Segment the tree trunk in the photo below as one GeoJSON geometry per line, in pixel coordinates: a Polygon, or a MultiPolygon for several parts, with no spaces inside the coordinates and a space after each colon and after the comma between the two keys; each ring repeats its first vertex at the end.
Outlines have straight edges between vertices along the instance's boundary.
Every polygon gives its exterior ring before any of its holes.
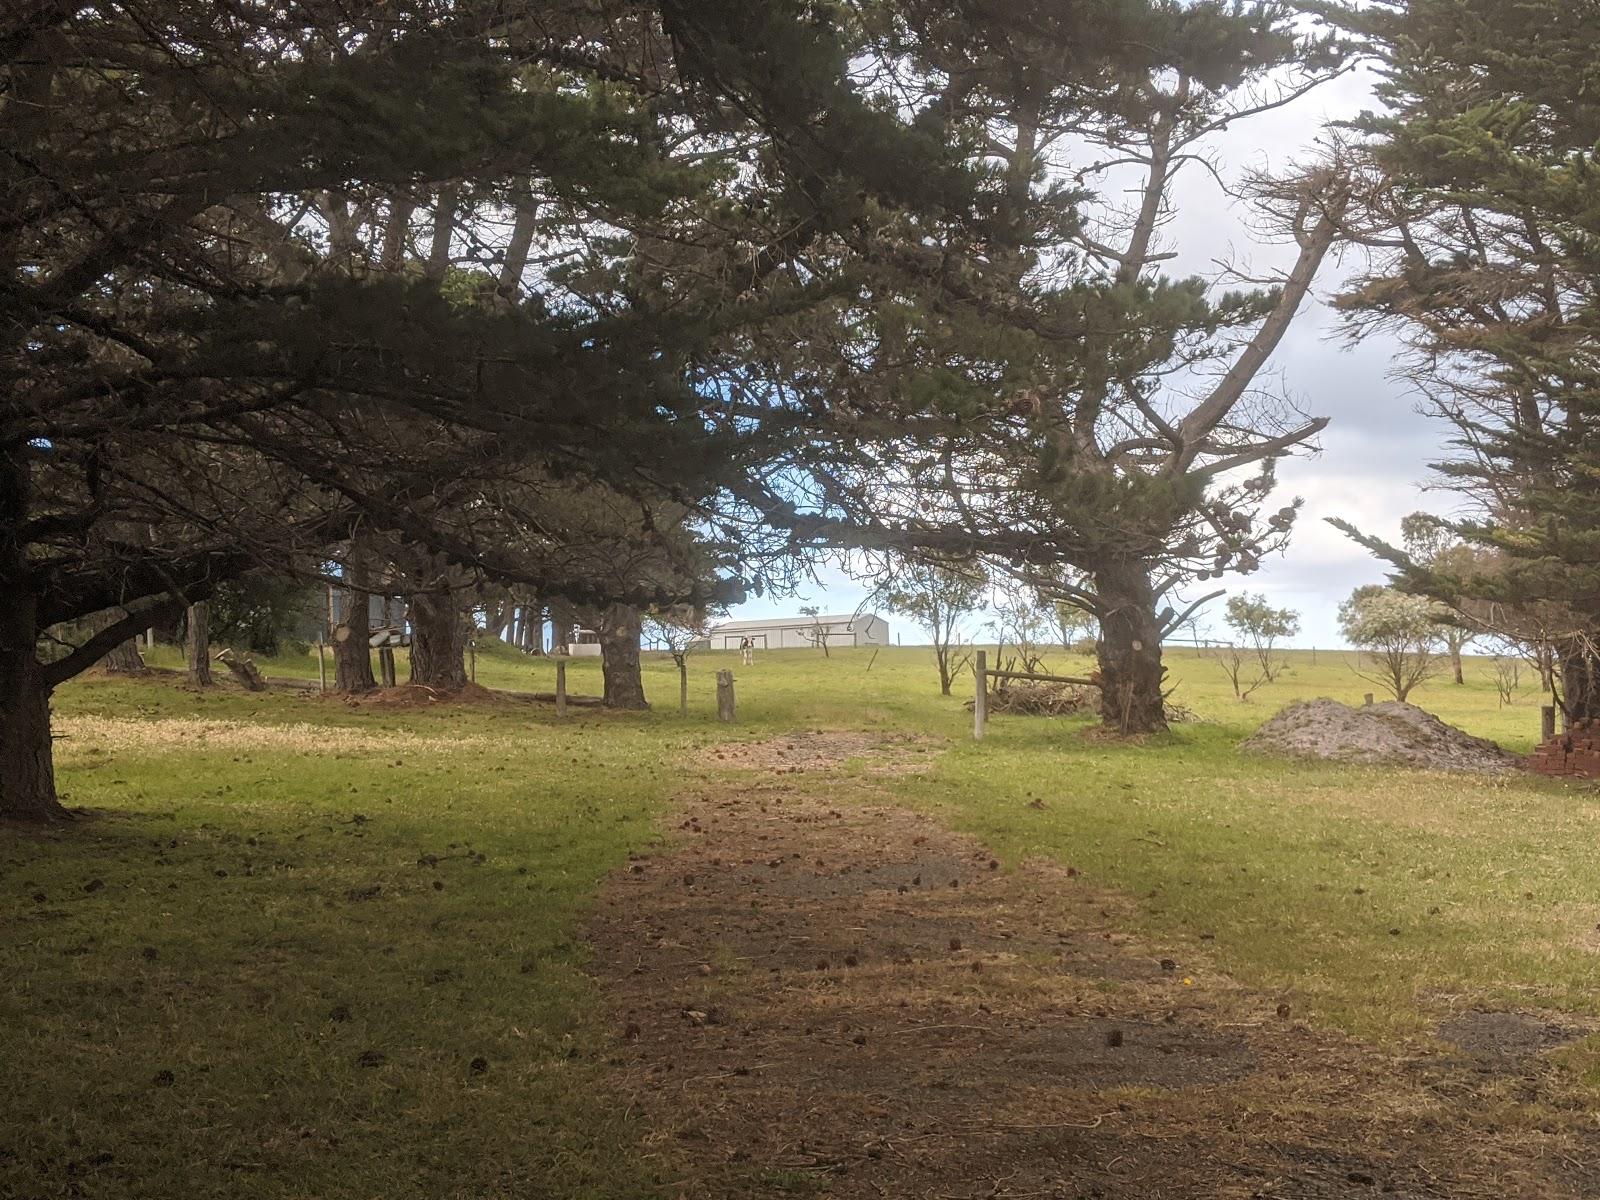
{"type": "Polygon", "coordinates": [[[0,594],[5,600],[0,606],[0,819],[47,821],[64,819],[69,815],[59,802],[55,788],[49,705],[51,690],[37,658],[38,597],[29,580],[28,550],[19,535],[29,513],[32,480],[28,459],[19,448],[0,453],[0,594]]]}
{"type": "Polygon", "coordinates": [[[1584,720],[1600,719],[1600,659],[1588,645],[1577,643],[1557,647],[1561,681],[1561,707],[1569,725],[1584,720]]]}
{"type": "Polygon", "coordinates": [[[549,608],[552,627],[552,653],[565,654],[571,637],[571,631],[576,619],[573,607],[564,600],[551,601],[549,608]]]}
{"type": "Polygon", "coordinates": [[[650,708],[643,689],[640,656],[642,621],[639,610],[631,606],[618,604],[609,606],[600,615],[598,632],[601,646],[605,704],[612,708],[641,710],[650,708]]]}
{"type": "Polygon", "coordinates": [[[102,661],[103,668],[111,673],[124,674],[144,674],[147,668],[138,649],[136,640],[131,638],[115,647],[102,661]]]}
{"type": "Polygon", "coordinates": [[[541,604],[536,601],[523,607],[524,636],[522,642],[522,648],[531,655],[541,656],[545,653],[544,646],[544,610],[541,604]]]}
{"type": "Polygon", "coordinates": [[[1464,679],[1462,653],[1462,645],[1452,639],[1448,644],[1448,649],[1452,667],[1454,685],[1464,685],[1464,679]]]}
{"type": "MultiPolygon", "coordinates": [[[[147,668],[139,652],[136,639],[131,637],[107,653],[98,664],[108,672],[116,674],[144,674],[147,668]]],[[[98,632],[107,628],[121,618],[120,610],[112,609],[94,615],[89,622],[91,630],[98,632]]]]}
{"type": "MultiPolygon", "coordinates": [[[[63,820],[68,814],[58,800],[54,779],[49,704],[51,692],[33,655],[31,638],[18,650],[8,645],[0,649],[0,818],[38,821],[63,820]]],[[[8,618],[5,623],[7,635],[16,630],[18,624],[8,618]]]]}
{"type": "Polygon", "coordinates": [[[209,602],[201,601],[188,606],[186,621],[185,646],[188,671],[191,682],[200,687],[209,687],[212,683],[209,652],[209,602]]]}
{"type": "Polygon", "coordinates": [[[410,609],[411,640],[410,682],[443,691],[458,691],[468,683],[464,660],[465,648],[465,624],[453,589],[441,586],[438,590],[418,594],[412,597],[410,609]]]}
{"type": "Polygon", "coordinates": [[[1112,559],[1104,562],[1091,572],[1100,607],[1101,631],[1098,653],[1103,728],[1123,734],[1147,734],[1167,731],[1162,690],[1166,671],[1162,663],[1159,626],[1155,610],[1154,592],[1147,565],[1139,561],[1112,559]]]}
{"type": "Polygon", "coordinates": [[[488,604],[485,609],[485,631],[488,636],[504,640],[511,644],[515,644],[515,622],[516,606],[510,600],[500,600],[488,604]]]}
{"type": "Polygon", "coordinates": [[[680,715],[687,716],[688,712],[688,697],[689,691],[686,655],[682,654],[674,655],[680,678],[680,715]]]}
{"type": "Polygon", "coordinates": [[[374,691],[377,686],[371,663],[368,592],[351,587],[339,590],[337,594],[339,611],[332,635],[332,646],[335,669],[335,691],[358,694],[374,691]]]}

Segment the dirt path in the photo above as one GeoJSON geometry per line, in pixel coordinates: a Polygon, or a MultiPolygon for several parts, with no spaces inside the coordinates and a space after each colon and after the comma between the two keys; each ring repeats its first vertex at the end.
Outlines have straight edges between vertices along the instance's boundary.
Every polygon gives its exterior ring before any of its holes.
{"type": "Polygon", "coordinates": [[[1193,956],[1133,939],[1126,901],[1090,886],[1067,867],[1000,864],[980,845],[892,804],[861,803],[873,776],[919,770],[927,749],[853,734],[811,734],[717,751],[705,779],[682,798],[681,835],[667,853],[635,861],[609,884],[591,932],[595,963],[618,1034],[613,1080],[686,1197],[1085,1197],[1150,1200],[1166,1197],[1576,1197],[1600,1194],[1600,1165],[1589,1117],[1562,1111],[1553,1073],[1530,1044],[1523,1052],[1399,1057],[1304,1027],[1273,998],[1241,988],[1193,956]],[[865,759],[867,782],[833,772],[845,759],[865,759]]]}

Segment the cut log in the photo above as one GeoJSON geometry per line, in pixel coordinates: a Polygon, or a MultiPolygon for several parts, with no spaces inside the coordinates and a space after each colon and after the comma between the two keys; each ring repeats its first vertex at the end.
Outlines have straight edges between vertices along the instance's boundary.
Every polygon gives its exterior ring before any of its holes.
{"type": "Polygon", "coordinates": [[[248,656],[237,657],[231,648],[226,648],[216,656],[216,661],[225,665],[247,690],[255,692],[263,692],[267,690],[267,685],[258,668],[248,656]]]}

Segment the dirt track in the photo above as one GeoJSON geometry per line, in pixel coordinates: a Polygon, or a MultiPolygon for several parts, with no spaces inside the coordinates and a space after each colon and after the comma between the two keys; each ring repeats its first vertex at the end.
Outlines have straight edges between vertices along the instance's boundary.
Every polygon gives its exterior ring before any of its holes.
{"type": "Polygon", "coordinates": [[[658,1155],[686,1197],[1088,1197],[1148,1200],[1167,1197],[1577,1197],[1600,1195],[1600,1142],[1592,1118],[1562,1098],[1561,1083],[1518,1017],[1496,1017],[1512,1031],[1507,1042],[1401,1057],[1304,1026],[1276,998],[1242,989],[1189,949],[1144,945],[1130,935],[1127,901],[1089,885],[1068,867],[999,863],[980,845],[890,803],[862,803],[876,777],[917,771],[929,748],[847,734],[811,734],[722,751],[682,801],[680,835],[667,853],[635,861],[608,885],[591,931],[597,972],[618,1036],[613,1085],[650,1131],[645,1153],[658,1155]],[[866,761],[866,777],[843,781],[833,769],[847,758],[866,761]]]}

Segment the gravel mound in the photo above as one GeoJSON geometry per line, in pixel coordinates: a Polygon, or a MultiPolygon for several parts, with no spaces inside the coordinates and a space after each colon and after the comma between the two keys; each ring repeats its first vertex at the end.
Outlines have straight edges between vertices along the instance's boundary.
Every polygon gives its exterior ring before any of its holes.
{"type": "Polygon", "coordinates": [[[1243,751],[1280,754],[1342,762],[1403,765],[1427,769],[1498,773],[1517,769],[1521,759],[1487,740],[1466,734],[1414,705],[1390,701],[1356,708],[1325,698],[1287,706],[1240,745],[1243,751]]]}

